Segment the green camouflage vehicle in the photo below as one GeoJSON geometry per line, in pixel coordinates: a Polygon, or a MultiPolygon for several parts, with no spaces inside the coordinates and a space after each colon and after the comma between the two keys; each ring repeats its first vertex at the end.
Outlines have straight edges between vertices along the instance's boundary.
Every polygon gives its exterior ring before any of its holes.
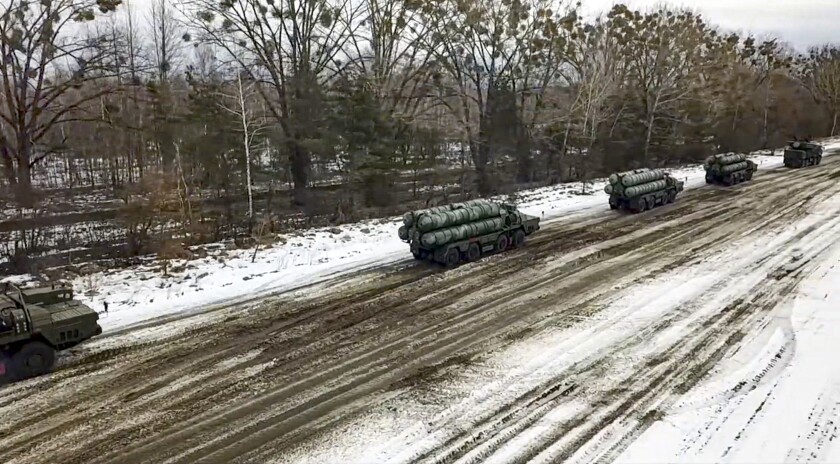
{"type": "Polygon", "coordinates": [[[706,183],[729,186],[746,181],[751,180],[754,174],[757,169],[757,165],[743,154],[730,153],[726,154],[718,154],[710,156],[705,160],[704,167],[706,171],[706,183]]]}
{"type": "Polygon", "coordinates": [[[14,285],[6,283],[0,296],[0,380],[14,381],[49,373],[54,365],[57,351],[69,348],[102,333],[102,329],[98,323],[98,315],[93,309],[73,299],[73,289],[66,286],[55,286],[21,289],[14,285]]]}
{"type": "Polygon", "coordinates": [[[604,190],[609,196],[609,204],[611,209],[622,209],[637,213],[675,201],[677,194],[684,189],[684,183],[678,180],[663,170],[642,168],[613,174],[609,177],[609,181],[604,190]]]}
{"type": "Polygon", "coordinates": [[[403,224],[398,231],[400,239],[410,244],[410,249],[415,259],[428,260],[452,267],[463,261],[475,261],[484,254],[522,246],[526,237],[539,229],[539,218],[518,211],[514,205],[483,200],[475,200],[406,213],[403,219],[403,224]]]}
{"type": "Polygon", "coordinates": [[[789,142],[784,152],[784,165],[789,168],[801,168],[807,166],[819,165],[821,161],[823,152],[823,146],[806,140],[795,140],[789,142]]]}

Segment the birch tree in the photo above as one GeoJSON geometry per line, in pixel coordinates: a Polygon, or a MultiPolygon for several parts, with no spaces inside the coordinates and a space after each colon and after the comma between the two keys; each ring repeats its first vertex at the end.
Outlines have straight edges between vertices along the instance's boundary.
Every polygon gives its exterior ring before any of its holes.
{"type": "Polygon", "coordinates": [[[265,128],[264,116],[258,114],[253,108],[253,101],[257,94],[255,82],[244,82],[243,73],[236,72],[235,95],[225,94],[219,95],[228,100],[233,100],[233,103],[219,103],[222,108],[237,118],[243,138],[242,144],[245,157],[246,184],[248,199],[248,208],[249,230],[253,220],[254,215],[251,170],[251,152],[254,146],[255,137],[265,128]]]}

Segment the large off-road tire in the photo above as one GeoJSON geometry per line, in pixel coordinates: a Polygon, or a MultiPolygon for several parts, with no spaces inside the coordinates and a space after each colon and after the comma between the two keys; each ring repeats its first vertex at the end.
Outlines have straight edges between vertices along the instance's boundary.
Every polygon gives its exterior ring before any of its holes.
{"type": "Polygon", "coordinates": [[[821,162],[822,156],[818,156],[816,159],[816,165],[819,165],[821,162]]]}
{"type": "Polygon", "coordinates": [[[469,262],[473,262],[478,260],[481,255],[481,250],[478,243],[471,243],[468,248],[465,254],[465,260],[469,262]]]}
{"type": "Polygon", "coordinates": [[[523,246],[525,242],[526,236],[525,232],[523,230],[519,229],[514,232],[513,237],[513,246],[517,248],[523,246]]]}
{"type": "Polygon", "coordinates": [[[444,265],[447,267],[455,267],[460,263],[461,259],[460,253],[456,247],[452,247],[454,248],[449,249],[446,255],[445,254],[444,265]]]}
{"type": "Polygon", "coordinates": [[[55,362],[55,352],[53,348],[41,342],[33,341],[22,346],[17,352],[13,354],[11,363],[12,371],[12,375],[17,379],[23,379],[50,373],[55,362]]]}
{"type": "Polygon", "coordinates": [[[631,213],[639,213],[643,211],[644,206],[641,199],[637,198],[636,198],[629,200],[628,208],[631,213]]]}
{"type": "Polygon", "coordinates": [[[666,198],[666,203],[672,203],[675,201],[677,193],[673,190],[672,190],[668,192],[666,198]]]}
{"type": "Polygon", "coordinates": [[[510,243],[509,240],[508,236],[504,234],[500,234],[496,242],[496,250],[500,252],[505,251],[508,247],[510,243]]]}

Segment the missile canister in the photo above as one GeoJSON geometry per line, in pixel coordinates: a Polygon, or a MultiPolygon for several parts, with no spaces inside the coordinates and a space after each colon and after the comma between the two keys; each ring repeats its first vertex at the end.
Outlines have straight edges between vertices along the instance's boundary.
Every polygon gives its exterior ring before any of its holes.
{"type": "Polygon", "coordinates": [[[457,203],[434,207],[422,210],[418,210],[406,213],[403,217],[403,222],[405,226],[410,228],[415,225],[415,221],[421,216],[425,214],[430,214],[444,212],[480,204],[486,204],[491,203],[486,200],[480,199],[476,200],[471,200],[461,203],[457,203]]]}
{"type": "Polygon", "coordinates": [[[668,185],[667,181],[663,179],[653,181],[628,187],[624,191],[624,196],[628,197],[628,198],[665,189],[668,185]]]}
{"type": "Polygon", "coordinates": [[[630,187],[655,181],[663,179],[665,175],[664,171],[656,169],[658,170],[650,170],[643,172],[626,175],[621,178],[621,184],[625,187],[630,187]]]}
{"type": "Polygon", "coordinates": [[[736,163],[724,165],[720,167],[721,172],[726,174],[737,171],[747,169],[749,168],[749,164],[745,161],[736,163]]]}
{"type": "Polygon", "coordinates": [[[642,173],[649,171],[649,168],[642,168],[638,169],[632,170],[611,174],[608,179],[609,180],[609,184],[614,185],[618,184],[621,179],[626,176],[642,173]]]}
{"type": "Polygon", "coordinates": [[[424,232],[472,222],[501,215],[501,206],[497,203],[493,203],[485,202],[483,203],[476,203],[452,210],[426,214],[421,215],[416,218],[416,226],[419,231],[424,232]]]}
{"type": "Polygon", "coordinates": [[[453,242],[466,239],[477,236],[494,232],[500,230],[504,227],[504,220],[502,217],[487,219],[437,230],[423,234],[420,238],[421,243],[427,247],[432,247],[444,245],[453,242]]]}

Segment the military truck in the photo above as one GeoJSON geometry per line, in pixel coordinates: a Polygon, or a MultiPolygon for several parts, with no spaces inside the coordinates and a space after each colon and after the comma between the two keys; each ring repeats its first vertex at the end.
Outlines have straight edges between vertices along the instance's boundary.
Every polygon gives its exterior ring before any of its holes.
{"type": "Polygon", "coordinates": [[[402,224],[398,231],[400,239],[410,244],[410,249],[415,259],[432,261],[452,268],[463,261],[475,261],[485,254],[522,246],[527,236],[539,230],[539,218],[520,212],[513,204],[492,202],[485,200],[474,200],[405,213],[402,224]]]}
{"type": "Polygon", "coordinates": [[[729,153],[727,154],[718,154],[710,156],[705,160],[704,167],[706,171],[705,179],[707,184],[713,184],[729,186],[752,179],[754,173],[757,169],[757,165],[743,154],[729,153]]]}
{"type": "Polygon", "coordinates": [[[628,210],[633,213],[637,213],[675,201],[677,194],[684,190],[684,183],[671,176],[670,173],[657,169],[642,168],[613,174],[609,178],[604,190],[609,196],[609,207],[614,210],[619,209],[628,210]]]}
{"type": "Polygon", "coordinates": [[[789,168],[801,168],[806,166],[819,165],[822,159],[823,149],[822,145],[805,140],[795,140],[788,142],[788,146],[784,149],[784,165],[789,168]]]}
{"type": "Polygon", "coordinates": [[[5,283],[0,294],[0,381],[14,381],[49,373],[54,365],[57,351],[69,348],[102,333],[102,329],[98,323],[98,314],[91,308],[73,299],[73,291],[71,287],[63,285],[22,289],[10,283],[5,283]]]}

